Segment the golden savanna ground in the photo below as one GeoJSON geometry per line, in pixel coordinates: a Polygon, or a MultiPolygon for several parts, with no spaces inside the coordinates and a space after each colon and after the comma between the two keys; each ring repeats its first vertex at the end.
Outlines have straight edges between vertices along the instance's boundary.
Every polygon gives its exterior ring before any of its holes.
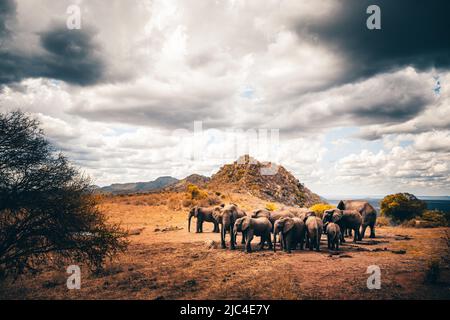
{"type": "MultiPolygon", "coordinates": [[[[119,256],[99,275],[90,274],[82,267],[82,290],[67,290],[66,284],[67,275],[64,270],[48,270],[37,276],[27,275],[13,283],[8,281],[0,290],[0,298],[25,299],[440,299],[450,299],[450,275],[448,263],[449,249],[445,239],[446,228],[423,229],[392,227],[377,228],[377,238],[373,241],[367,238],[355,245],[349,241],[343,245],[340,255],[331,254],[327,249],[325,236],[322,237],[322,252],[295,251],[291,254],[266,250],[247,254],[242,251],[238,235],[238,250],[234,251],[220,249],[220,234],[211,233],[212,225],[206,222],[203,234],[187,233],[187,208],[183,207],[184,193],[165,193],[107,198],[100,207],[112,222],[121,223],[127,230],[142,230],[140,234],[129,236],[130,244],[127,252],[119,256]],[[366,285],[367,277],[366,270],[369,265],[378,265],[381,269],[381,290],[369,290],[366,285]],[[440,260],[441,279],[435,284],[423,283],[430,262],[440,260]]],[[[265,206],[266,202],[248,195],[232,194],[225,197],[224,202],[234,201],[247,210],[265,206]]],[[[190,230],[195,231],[195,219],[190,230]]],[[[259,240],[254,239],[255,247],[259,240]]]]}

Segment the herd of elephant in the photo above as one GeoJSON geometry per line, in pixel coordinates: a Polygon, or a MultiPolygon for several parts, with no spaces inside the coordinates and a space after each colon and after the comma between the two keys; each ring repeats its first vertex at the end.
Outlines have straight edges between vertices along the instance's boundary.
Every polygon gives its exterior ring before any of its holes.
{"type": "Polygon", "coordinates": [[[289,253],[298,248],[303,250],[305,246],[310,249],[320,251],[320,240],[324,232],[327,236],[329,250],[339,250],[339,244],[345,241],[344,234],[351,236],[353,231],[353,241],[361,241],[365,234],[366,228],[370,227],[370,237],[375,238],[375,227],[377,215],[376,210],[367,201],[347,200],[339,202],[336,208],[324,211],[322,220],[314,212],[307,208],[286,207],[276,211],[271,211],[264,209],[258,209],[248,214],[236,204],[231,204],[212,207],[195,207],[190,210],[188,217],[188,231],[190,232],[191,220],[194,216],[197,220],[196,229],[197,234],[203,232],[203,222],[209,222],[214,224],[214,232],[221,233],[221,248],[226,248],[225,236],[230,233],[230,249],[236,249],[236,238],[238,233],[242,233],[242,242],[247,253],[252,251],[251,242],[254,236],[260,237],[259,247],[262,251],[267,243],[269,249],[276,251],[277,235],[280,235],[280,245],[283,250],[289,253]],[[271,236],[273,233],[273,241],[271,236]]]}

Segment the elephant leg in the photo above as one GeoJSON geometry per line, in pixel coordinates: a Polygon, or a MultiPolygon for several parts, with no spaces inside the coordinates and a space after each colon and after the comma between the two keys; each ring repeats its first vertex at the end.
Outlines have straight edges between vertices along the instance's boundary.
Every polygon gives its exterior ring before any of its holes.
{"type": "Polygon", "coordinates": [[[246,237],[246,252],[248,253],[252,252],[251,243],[251,242],[253,238],[253,232],[249,231],[248,230],[246,237]]]}
{"type": "Polygon", "coordinates": [[[321,239],[319,235],[317,238],[316,247],[316,251],[320,251],[320,241],[321,239]]]}
{"type": "Polygon", "coordinates": [[[291,249],[293,250],[296,250],[297,248],[297,241],[293,236],[292,245],[291,249]]]}
{"type": "Polygon", "coordinates": [[[304,241],[305,241],[303,237],[301,240],[300,238],[300,249],[303,250],[304,250],[304,241]]]}
{"type": "Polygon", "coordinates": [[[375,238],[375,224],[372,224],[368,227],[370,227],[370,238],[375,238]]]}
{"type": "Polygon", "coordinates": [[[365,235],[366,229],[366,228],[369,226],[365,224],[363,225],[362,225],[360,233],[361,240],[363,239],[365,235]]]}
{"type": "Polygon", "coordinates": [[[226,247],[225,238],[226,228],[223,223],[222,225],[221,223],[221,245],[222,249],[225,249],[226,247]]]}
{"type": "Polygon", "coordinates": [[[283,251],[287,251],[288,249],[288,236],[286,234],[282,233],[282,243],[283,251]]]}
{"type": "Polygon", "coordinates": [[[345,243],[345,237],[344,237],[345,228],[342,228],[341,226],[341,230],[344,230],[344,232],[341,233],[341,243],[345,243]]]}
{"type": "Polygon", "coordinates": [[[197,217],[196,224],[196,233],[200,233],[200,219],[201,218],[197,217]]]}
{"type": "MultiPolygon", "coordinates": [[[[281,231],[280,233],[279,241],[280,245],[280,250],[284,251],[284,245],[283,234],[281,231]]],[[[276,244],[277,243],[273,244],[276,245],[276,244]]]]}
{"type": "Polygon", "coordinates": [[[267,241],[269,249],[270,250],[274,249],[273,248],[272,239],[271,241],[271,236],[270,231],[266,236],[267,241]]]}
{"type": "Polygon", "coordinates": [[[354,243],[358,242],[356,241],[359,240],[359,228],[355,228],[354,230],[354,234],[353,241],[354,243]]]}
{"type": "Polygon", "coordinates": [[[242,235],[241,244],[245,244],[246,243],[246,239],[244,238],[246,238],[244,233],[242,233],[242,235]]]}
{"type": "Polygon", "coordinates": [[[231,239],[230,244],[230,248],[231,250],[235,250],[236,248],[236,243],[233,230],[234,226],[234,222],[233,224],[230,224],[230,237],[231,239]]]}
{"type": "Polygon", "coordinates": [[[261,250],[263,250],[264,246],[264,241],[265,243],[264,236],[262,236],[260,237],[259,248],[261,250]]]}

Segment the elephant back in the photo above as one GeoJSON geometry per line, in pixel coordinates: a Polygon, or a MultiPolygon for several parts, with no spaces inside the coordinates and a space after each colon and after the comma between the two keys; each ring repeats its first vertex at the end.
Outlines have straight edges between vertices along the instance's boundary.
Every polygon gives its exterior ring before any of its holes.
{"type": "Polygon", "coordinates": [[[342,219],[344,222],[346,226],[356,228],[354,227],[359,227],[362,223],[362,215],[356,210],[344,210],[342,219]]]}

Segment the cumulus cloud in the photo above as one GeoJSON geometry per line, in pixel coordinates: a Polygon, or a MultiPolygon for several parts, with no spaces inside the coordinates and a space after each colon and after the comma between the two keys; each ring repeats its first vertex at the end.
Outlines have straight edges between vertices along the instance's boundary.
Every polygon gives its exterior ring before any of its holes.
{"type": "Polygon", "coordinates": [[[7,0],[0,2],[0,112],[19,108],[38,116],[52,142],[93,178],[96,184],[154,179],[162,174],[181,178],[194,172],[210,175],[222,165],[248,152],[260,160],[269,160],[281,163],[315,191],[321,193],[384,193],[396,190],[438,194],[448,193],[450,110],[448,40],[447,0],[424,4],[407,1],[326,0],[286,1],[164,1],[137,0],[105,2],[101,0],[75,1],[82,13],[82,30],[65,29],[66,9],[75,2],[66,0],[56,2],[49,0],[20,1],[7,0]],[[370,3],[381,6],[382,30],[369,31],[366,27],[366,8],[370,3]],[[278,143],[258,137],[260,129],[279,129],[278,143]],[[196,136],[195,123],[200,120],[203,134],[196,136]],[[436,78],[440,81],[440,91],[436,93],[436,78]]]}

